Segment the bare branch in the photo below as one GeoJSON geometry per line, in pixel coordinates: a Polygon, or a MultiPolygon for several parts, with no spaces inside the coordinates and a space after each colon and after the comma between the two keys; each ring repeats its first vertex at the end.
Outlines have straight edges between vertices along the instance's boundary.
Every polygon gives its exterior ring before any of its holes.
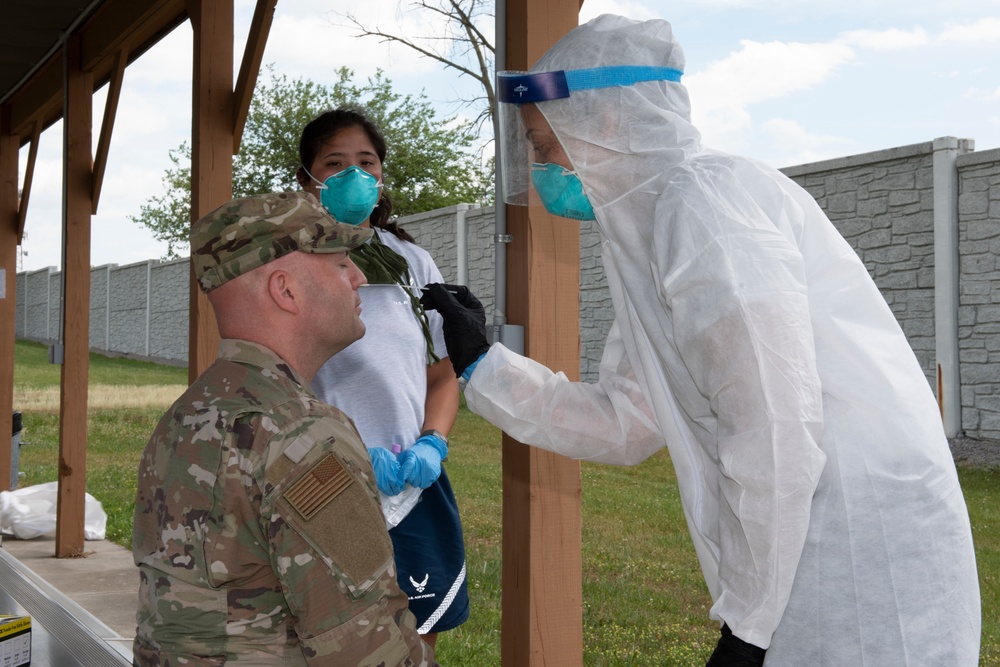
{"type": "Polygon", "coordinates": [[[382,43],[397,43],[452,70],[476,80],[482,88],[483,95],[460,101],[465,105],[470,106],[485,103],[485,108],[480,111],[474,123],[479,129],[487,120],[492,124],[496,101],[493,80],[493,63],[495,59],[495,48],[491,40],[476,25],[477,19],[494,17],[488,10],[493,4],[480,0],[415,0],[410,3],[411,11],[428,13],[444,19],[450,28],[445,35],[414,35],[406,36],[382,29],[378,25],[371,27],[366,26],[351,12],[336,14],[346,22],[345,26],[357,31],[356,38],[374,37],[382,43]]]}

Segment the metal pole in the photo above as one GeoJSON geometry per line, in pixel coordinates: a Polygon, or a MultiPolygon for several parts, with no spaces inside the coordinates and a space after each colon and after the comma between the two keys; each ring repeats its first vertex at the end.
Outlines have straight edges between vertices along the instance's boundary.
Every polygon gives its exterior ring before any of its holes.
{"type": "Polygon", "coordinates": [[[461,203],[457,205],[456,216],[456,242],[457,264],[457,283],[461,285],[468,285],[468,245],[467,241],[468,237],[466,217],[466,213],[472,206],[466,203],[461,203]]]}
{"type": "Polygon", "coordinates": [[[145,345],[145,355],[150,356],[150,342],[151,320],[151,304],[152,292],[151,288],[152,274],[152,268],[153,260],[148,260],[146,270],[146,310],[145,345]]]}
{"type": "Polygon", "coordinates": [[[944,431],[949,438],[961,433],[961,386],[958,341],[959,271],[958,230],[958,176],[956,164],[958,155],[970,151],[969,140],[960,140],[953,137],[942,137],[933,141],[934,261],[935,340],[936,344],[938,401],[941,409],[944,431]]]}
{"type": "MultiPolygon", "coordinates": [[[[502,167],[499,152],[500,129],[498,109],[493,109],[495,167],[495,232],[494,236],[495,252],[495,277],[494,316],[492,328],[492,342],[501,341],[509,348],[517,352],[523,352],[523,327],[517,327],[516,332],[507,327],[506,314],[506,244],[511,242],[511,237],[506,231],[506,207],[504,199],[502,167]]],[[[495,72],[506,68],[506,0],[496,2],[495,72]]]]}
{"type": "Polygon", "coordinates": [[[111,265],[106,266],[106,306],[105,329],[105,349],[109,352],[111,348],[110,333],[110,316],[112,303],[111,292],[111,284],[112,272],[111,265]]]}

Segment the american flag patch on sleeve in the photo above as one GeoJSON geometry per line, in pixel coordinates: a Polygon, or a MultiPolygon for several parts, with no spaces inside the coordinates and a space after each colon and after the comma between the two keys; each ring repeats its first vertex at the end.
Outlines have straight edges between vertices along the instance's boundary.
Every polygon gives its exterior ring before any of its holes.
{"type": "Polygon", "coordinates": [[[285,492],[284,497],[307,521],[314,516],[327,504],[352,484],[354,480],[344,469],[341,464],[332,454],[328,454],[325,458],[320,461],[297,482],[285,492]]]}

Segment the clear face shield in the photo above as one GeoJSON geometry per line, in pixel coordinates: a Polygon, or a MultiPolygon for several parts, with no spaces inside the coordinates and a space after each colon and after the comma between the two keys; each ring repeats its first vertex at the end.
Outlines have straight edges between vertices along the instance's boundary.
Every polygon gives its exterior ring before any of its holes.
{"type": "Polygon", "coordinates": [[[575,175],[562,147],[548,145],[546,141],[550,134],[552,143],[558,141],[539,110],[548,101],[570,97],[573,91],[631,85],[643,81],[680,81],[682,71],[672,68],[648,66],[613,66],[600,68],[532,73],[516,71],[504,71],[497,74],[499,136],[498,140],[500,172],[505,203],[516,205],[544,205],[552,213],[576,219],[593,219],[591,210],[589,218],[580,199],[586,195],[576,193],[575,175]],[[556,194],[557,181],[567,181],[567,187],[556,194]],[[569,214],[557,213],[552,206],[568,210],[569,214]]]}

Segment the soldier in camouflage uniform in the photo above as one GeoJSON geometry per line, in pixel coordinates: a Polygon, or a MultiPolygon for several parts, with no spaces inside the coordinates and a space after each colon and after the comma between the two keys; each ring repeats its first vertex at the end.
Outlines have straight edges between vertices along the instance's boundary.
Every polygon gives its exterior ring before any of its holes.
{"type": "Polygon", "coordinates": [[[405,594],[397,586],[391,541],[386,530],[369,456],[350,418],[319,400],[308,387],[312,376],[325,360],[363,335],[357,288],[365,280],[346,252],[369,238],[370,230],[338,224],[308,193],[260,195],[232,201],[194,223],[191,240],[193,269],[216,314],[222,339],[219,357],[175,403],[157,425],[140,461],[133,544],[140,584],[134,656],[137,665],[434,665],[433,652],[418,636],[405,594]]]}

